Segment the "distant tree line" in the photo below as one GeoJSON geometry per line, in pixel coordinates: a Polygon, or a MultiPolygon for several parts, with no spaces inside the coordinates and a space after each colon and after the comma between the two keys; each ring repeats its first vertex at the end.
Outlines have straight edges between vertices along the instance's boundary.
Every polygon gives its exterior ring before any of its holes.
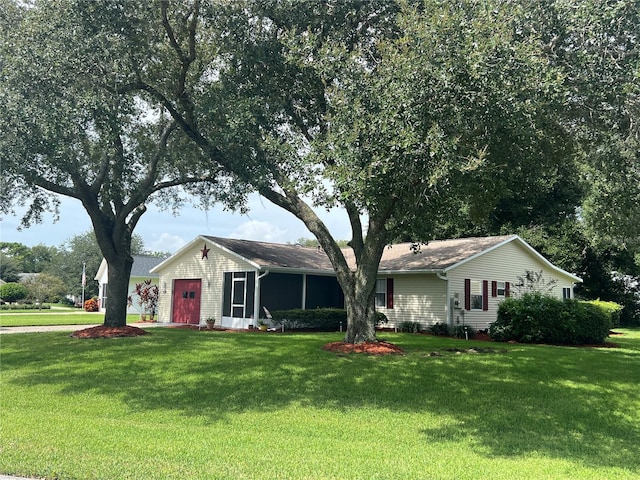
{"type": "MultiPolygon", "coordinates": [[[[82,234],[71,237],[59,246],[49,246],[42,244],[29,246],[16,242],[0,242],[0,279],[8,283],[24,283],[35,302],[39,297],[56,298],[63,298],[68,295],[78,297],[82,295],[82,279],[83,263],[86,269],[85,298],[98,295],[98,285],[93,279],[102,261],[102,255],[92,230],[82,234]],[[37,276],[23,274],[38,274],[37,276]]],[[[149,255],[166,256],[166,253],[146,252],[141,236],[134,235],[133,254],[137,255],[144,254],[149,255]]]]}

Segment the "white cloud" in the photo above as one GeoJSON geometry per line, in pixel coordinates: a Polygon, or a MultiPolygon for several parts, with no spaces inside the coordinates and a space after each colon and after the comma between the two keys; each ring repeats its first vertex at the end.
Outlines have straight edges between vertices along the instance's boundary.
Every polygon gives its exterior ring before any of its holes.
{"type": "Polygon", "coordinates": [[[267,222],[252,220],[239,224],[229,236],[231,238],[236,238],[248,240],[272,242],[277,243],[285,243],[288,239],[286,231],[279,228],[274,224],[267,222]]]}
{"type": "Polygon", "coordinates": [[[145,248],[150,251],[155,252],[169,252],[173,253],[188,243],[182,237],[164,232],[155,238],[152,242],[145,244],[145,248]]]}

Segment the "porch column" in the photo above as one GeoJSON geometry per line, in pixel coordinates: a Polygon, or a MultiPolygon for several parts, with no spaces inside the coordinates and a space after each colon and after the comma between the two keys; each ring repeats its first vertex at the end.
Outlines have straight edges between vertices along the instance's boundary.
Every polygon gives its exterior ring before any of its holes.
{"type": "Polygon", "coordinates": [[[303,274],[302,290],[302,294],[301,305],[303,310],[306,310],[306,299],[307,279],[307,273],[303,274]]]}
{"type": "Polygon", "coordinates": [[[267,270],[261,274],[258,269],[256,272],[256,279],[254,289],[254,315],[253,324],[255,328],[258,324],[258,321],[260,317],[261,310],[260,287],[261,279],[269,274],[269,270],[267,270]]]}

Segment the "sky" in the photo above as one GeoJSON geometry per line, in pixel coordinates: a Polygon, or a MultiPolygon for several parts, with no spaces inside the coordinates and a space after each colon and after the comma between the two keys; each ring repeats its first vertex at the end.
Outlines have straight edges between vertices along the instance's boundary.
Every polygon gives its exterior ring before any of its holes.
{"type": "MultiPolygon", "coordinates": [[[[163,211],[151,203],[134,231],[143,238],[146,251],[155,252],[169,252],[173,253],[200,235],[204,235],[279,243],[293,243],[300,238],[314,238],[301,221],[281,208],[254,194],[249,197],[250,210],[245,216],[238,213],[225,211],[218,206],[206,212],[193,207],[184,206],[176,217],[169,211],[163,211]]],[[[40,244],[58,247],[74,236],[83,234],[91,230],[91,221],[79,201],[61,196],[60,218],[56,223],[52,214],[44,214],[44,222],[26,229],[18,230],[20,223],[19,214],[26,210],[16,210],[17,216],[4,216],[0,222],[0,242],[18,242],[30,247],[40,244]]],[[[340,210],[327,211],[323,209],[316,210],[336,239],[351,239],[350,227],[346,213],[340,210]]]]}

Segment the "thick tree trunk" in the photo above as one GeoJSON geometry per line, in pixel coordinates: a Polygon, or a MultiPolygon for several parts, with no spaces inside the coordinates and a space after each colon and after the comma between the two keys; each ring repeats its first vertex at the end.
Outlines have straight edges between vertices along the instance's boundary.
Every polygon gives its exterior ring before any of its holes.
{"type": "Polygon", "coordinates": [[[345,306],[347,313],[347,328],[344,341],[348,343],[377,342],[375,330],[375,309],[373,299],[366,300],[360,296],[355,295],[349,296],[345,295],[345,306]]]}
{"type": "Polygon", "coordinates": [[[289,211],[302,221],[309,230],[314,234],[330,260],[344,294],[347,314],[347,329],[344,341],[350,343],[377,342],[375,331],[375,292],[378,269],[387,238],[385,223],[390,213],[384,212],[375,217],[370,215],[367,230],[367,236],[363,238],[359,212],[350,204],[348,209],[353,236],[350,244],[356,259],[356,267],[355,272],[348,264],[341,250],[325,225],[311,208],[293,192],[287,192],[289,196],[285,196],[271,189],[264,189],[259,192],[275,204],[289,211]]]}
{"type": "Polygon", "coordinates": [[[127,306],[127,299],[129,295],[129,280],[133,262],[133,258],[128,255],[126,256],[116,256],[107,260],[108,270],[107,301],[106,312],[104,320],[104,326],[113,327],[117,327],[126,326],[127,306]]]}

